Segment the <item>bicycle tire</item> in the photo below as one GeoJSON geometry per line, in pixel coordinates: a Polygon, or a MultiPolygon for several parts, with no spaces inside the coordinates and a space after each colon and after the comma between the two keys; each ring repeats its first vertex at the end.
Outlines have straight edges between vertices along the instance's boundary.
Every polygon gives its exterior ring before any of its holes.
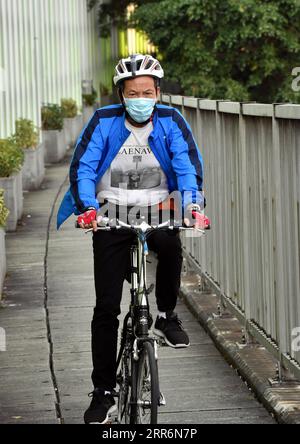
{"type": "Polygon", "coordinates": [[[131,352],[131,357],[129,354],[125,359],[124,355],[121,362],[120,375],[122,379],[119,384],[120,388],[119,390],[118,409],[118,417],[119,423],[131,424],[135,424],[136,412],[136,406],[134,394],[136,390],[136,383],[135,385],[137,370],[137,363],[134,359],[131,352]],[[125,369],[127,366],[127,372],[125,369]]]}
{"type": "Polygon", "coordinates": [[[129,422],[131,425],[136,424],[137,409],[136,400],[136,386],[137,378],[138,366],[138,362],[136,362],[132,355],[131,360],[131,375],[130,382],[131,380],[130,388],[130,392],[129,405],[130,403],[129,412],[129,422]]]}
{"type": "Polygon", "coordinates": [[[157,361],[156,362],[153,344],[146,340],[143,344],[138,363],[137,368],[135,393],[137,402],[135,410],[135,423],[140,424],[157,424],[157,420],[159,400],[159,385],[157,361]]]}
{"type": "Polygon", "coordinates": [[[129,402],[130,392],[128,379],[126,382],[126,373],[124,365],[124,363],[122,362],[120,374],[120,378],[122,378],[122,382],[120,384],[118,403],[118,422],[127,424],[129,423],[128,419],[129,409],[129,402]]]}

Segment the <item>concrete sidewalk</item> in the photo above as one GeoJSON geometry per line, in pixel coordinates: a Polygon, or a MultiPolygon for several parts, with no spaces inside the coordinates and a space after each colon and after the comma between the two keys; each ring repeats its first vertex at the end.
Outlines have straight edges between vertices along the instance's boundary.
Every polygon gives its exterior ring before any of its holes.
{"type": "MultiPolygon", "coordinates": [[[[55,224],[57,206],[65,190],[69,159],[63,163],[47,168],[47,175],[42,189],[36,192],[26,193],[24,218],[16,233],[9,234],[6,239],[8,267],[8,276],[6,282],[4,308],[0,309],[0,326],[6,330],[7,340],[7,352],[0,352],[0,423],[82,423],[83,413],[90,400],[87,395],[92,389],[90,378],[91,369],[90,326],[94,303],[94,297],[91,236],[74,229],[74,219],[68,221],[58,233],[55,224]]],[[[260,405],[234,370],[228,365],[205,332],[183,302],[179,301],[177,310],[191,339],[191,345],[188,349],[176,350],[167,347],[159,348],[159,369],[161,388],[166,398],[167,406],[160,409],[159,422],[172,424],[233,423],[275,423],[264,408],[260,405]]],[[[128,308],[129,301],[127,284],[125,284],[122,306],[122,318],[128,308]]],[[[152,257],[152,263],[149,267],[149,283],[154,282],[156,260],[152,257]]],[[[153,315],[157,316],[153,293],[151,301],[153,315]]]]}

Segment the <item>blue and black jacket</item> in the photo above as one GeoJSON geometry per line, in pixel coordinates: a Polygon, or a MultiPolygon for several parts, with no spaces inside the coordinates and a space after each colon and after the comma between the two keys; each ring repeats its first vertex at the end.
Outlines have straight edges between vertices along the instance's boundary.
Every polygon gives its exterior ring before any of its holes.
{"type": "MultiPolygon", "coordinates": [[[[125,108],[120,104],[98,109],[82,132],[77,142],[70,168],[70,187],[63,199],[57,215],[57,229],[72,214],[78,215],[84,212],[88,207],[95,207],[98,211],[99,205],[96,196],[97,185],[124,143],[130,135],[130,131],[125,127],[125,108]]],[[[159,162],[167,178],[170,193],[176,190],[180,191],[183,197],[182,201],[184,207],[191,203],[197,203],[203,208],[203,197],[202,193],[203,179],[203,162],[202,157],[194,139],[189,125],[177,109],[162,105],[156,105],[153,117],[153,130],[149,137],[149,145],[153,153],[159,162]]]]}

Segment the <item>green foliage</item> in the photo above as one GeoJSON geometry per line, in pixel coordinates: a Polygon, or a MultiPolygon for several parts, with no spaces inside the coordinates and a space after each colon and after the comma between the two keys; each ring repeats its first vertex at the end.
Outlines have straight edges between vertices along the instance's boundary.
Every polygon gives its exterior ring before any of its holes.
{"type": "Polygon", "coordinates": [[[86,94],[82,96],[84,105],[87,106],[93,106],[96,102],[97,96],[97,92],[93,87],[92,94],[86,94]]]}
{"type": "Polygon", "coordinates": [[[104,3],[100,0],[87,0],[87,7],[89,11],[95,7],[97,8],[97,16],[99,31],[99,35],[102,37],[106,37],[110,36],[111,29],[111,25],[117,26],[120,29],[127,29],[129,22],[127,8],[130,5],[135,4],[137,7],[144,4],[150,4],[153,2],[150,0],[108,0],[104,3]]]}
{"type": "MultiPolygon", "coordinates": [[[[177,0],[152,0],[148,1],[135,1],[137,6],[130,24],[145,32],[159,51],[167,79],[178,82],[182,85],[185,94],[189,94],[216,99],[244,100],[253,100],[263,102],[291,101],[300,103],[300,94],[292,91],[291,86],[293,79],[291,73],[293,68],[300,65],[300,4],[299,0],[177,0]]],[[[130,2],[111,2],[109,13],[102,9],[102,22],[113,19],[118,14],[122,4],[130,2]]]]}
{"type": "Polygon", "coordinates": [[[23,150],[16,145],[13,139],[0,139],[0,177],[8,177],[12,174],[19,171],[23,165],[24,159],[24,154],[23,150]]]}
{"type": "Polygon", "coordinates": [[[102,83],[100,83],[100,93],[101,97],[106,96],[110,94],[109,88],[105,85],[102,83]]]}
{"type": "Polygon", "coordinates": [[[4,190],[0,189],[0,227],[5,227],[7,218],[9,214],[9,210],[6,208],[4,200],[4,190]]]}
{"type": "Polygon", "coordinates": [[[73,118],[77,116],[78,112],[78,107],[76,101],[70,98],[62,98],[61,101],[61,106],[63,118],[73,118]]]}
{"type": "Polygon", "coordinates": [[[99,35],[102,37],[108,37],[110,34],[112,24],[121,28],[125,28],[127,25],[127,6],[132,3],[132,1],[126,0],[112,0],[112,2],[103,3],[99,0],[87,0],[88,9],[90,10],[95,7],[97,8],[97,16],[99,31],[99,35]]]}
{"type": "Polygon", "coordinates": [[[42,107],[42,129],[45,130],[62,130],[63,128],[63,117],[62,110],[60,106],[56,104],[47,104],[42,107]]]}
{"type": "Polygon", "coordinates": [[[39,140],[39,134],[34,124],[31,120],[25,119],[20,119],[16,121],[16,131],[14,135],[13,134],[13,139],[16,145],[20,148],[36,148],[38,144],[39,140]]]}
{"type": "MultiPolygon", "coordinates": [[[[273,0],[261,2],[254,0],[234,1],[179,0],[181,1],[164,1],[152,7],[152,20],[154,20],[156,29],[155,33],[151,32],[150,36],[162,51],[165,60],[171,60],[167,65],[167,75],[172,73],[174,80],[180,81],[187,93],[219,99],[242,100],[254,100],[263,102],[282,101],[289,100],[284,85],[292,82],[291,73],[293,67],[297,65],[300,49],[299,41],[300,29],[300,4],[293,0],[273,0]],[[171,45],[162,50],[162,36],[165,32],[158,23],[155,13],[162,10],[165,17],[164,27],[171,31],[170,39],[171,45]],[[168,27],[172,21],[175,25],[173,29],[168,27]]],[[[145,15],[145,6],[138,9],[136,18],[146,31],[150,33],[151,17],[145,15]]]]}
{"type": "Polygon", "coordinates": [[[92,10],[95,5],[97,4],[98,0],[87,0],[87,7],[88,11],[92,10]]]}

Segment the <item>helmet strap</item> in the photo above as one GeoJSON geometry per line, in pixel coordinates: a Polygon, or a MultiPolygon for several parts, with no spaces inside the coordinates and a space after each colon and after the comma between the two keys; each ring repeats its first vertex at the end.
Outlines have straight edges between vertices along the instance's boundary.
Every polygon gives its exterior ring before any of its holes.
{"type": "Polygon", "coordinates": [[[117,89],[118,95],[120,100],[124,107],[124,97],[122,89],[119,87],[118,86],[118,91],[117,89]]]}

